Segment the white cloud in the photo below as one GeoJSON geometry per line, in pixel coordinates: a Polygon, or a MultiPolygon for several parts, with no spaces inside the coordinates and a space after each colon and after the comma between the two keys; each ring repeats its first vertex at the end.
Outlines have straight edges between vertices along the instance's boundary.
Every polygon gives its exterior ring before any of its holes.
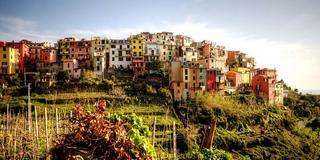
{"type": "Polygon", "coordinates": [[[5,40],[16,40],[18,41],[22,39],[28,39],[36,41],[52,41],[57,39],[59,37],[49,32],[39,32],[38,30],[38,26],[36,22],[16,17],[2,17],[1,15],[0,20],[0,29],[1,29],[5,30],[0,32],[5,33],[3,37],[0,37],[4,39],[5,40]]]}
{"type": "Polygon", "coordinates": [[[17,31],[24,30],[28,29],[33,28],[36,26],[36,23],[32,21],[27,20],[15,17],[0,17],[0,21],[2,26],[7,29],[10,30],[17,31]]]}

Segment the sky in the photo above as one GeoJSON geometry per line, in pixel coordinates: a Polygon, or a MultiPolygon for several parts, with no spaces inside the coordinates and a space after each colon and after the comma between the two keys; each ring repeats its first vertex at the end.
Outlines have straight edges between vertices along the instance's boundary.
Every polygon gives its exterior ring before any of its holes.
{"type": "Polygon", "coordinates": [[[192,0],[120,0],[114,1],[102,0],[0,0],[0,40],[16,40],[27,39],[40,42],[45,41],[54,42],[61,38],[68,36],[74,36],[78,38],[89,38],[96,35],[112,38],[125,38],[132,34],[136,34],[143,31],[156,32],[169,31],[190,36],[197,41],[210,40],[224,46],[229,50],[240,50],[255,58],[259,68],[276,68],[278,72],[278,79],[282,79],[289,85],[300,90],[320,90],[320,7],[320,0],[192,0]]]}

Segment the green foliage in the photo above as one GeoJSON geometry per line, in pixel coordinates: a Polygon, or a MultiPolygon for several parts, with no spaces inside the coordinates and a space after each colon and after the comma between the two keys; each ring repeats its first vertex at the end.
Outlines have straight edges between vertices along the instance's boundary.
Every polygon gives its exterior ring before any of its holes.
{"type": "Polygon", "coordinates": [[[69,75],[68,71],[64,71],[60,70],[60,72],[59,70],[56,77],[58,82],[65,82],[69,80],[69,75]]]}
{"type": "Polygon", "coordinates": [[[129,115],[117,114],[112,114],[107,117],[111,122],[117,123],[116,122],[124,121],[129,123],[125,126],[127,130],[128,136],[134,143],[137,146],[141,149],[146,151],[147,154],[153,156],[151,157],[156,157],[156,153],[154,148],[148,140],[147,137],[149,137],[151,135],[151,131],[150,131],[148,126],[143,124],[143,123],[142,119],[134,114],[129,115]]]}
{"type": "Polygon", "coordinates": [[[146,67],[148,70],[157,71],[162,71],[164,67],[164,66],[163,62],[162,62],[158,60],[154,61],[146,63],[146,67]]]}
{"type": "Polygon", "coordinates": [[[157,92],[155,88],[151,85],[147,85],[146,88],[147,95],[148,94],[156,94],[157,92]]]}
{"type": "Polygon", "coordinates": [[[235,131],[230,131],[220,128],[218,128],[217,133],[217,137],[215,141],[215,145],[219,146],[219,148],[223,148],[227,150],[239,150],[246,147],[247,143],[246,145],[245,135],[241,135],[241,134],[235,131]]]}
{"type": "Polygon", "coordinates": [[[163,98],[168,102],[170,102],[172,100],[172,96],[170,90],[167,88],[160,88],[158,91],[159,95],[163,98]]]}
{"type": "Polygon", "coordinates": [[[197,149],[193,149],[187,154],[186,159],[199,160],[231,160],[233,159],[231,154],[228,152],[223,150],[217,149],[210,149],[212,150],[207,149],[203,149],[201,150],[197,149]]]}

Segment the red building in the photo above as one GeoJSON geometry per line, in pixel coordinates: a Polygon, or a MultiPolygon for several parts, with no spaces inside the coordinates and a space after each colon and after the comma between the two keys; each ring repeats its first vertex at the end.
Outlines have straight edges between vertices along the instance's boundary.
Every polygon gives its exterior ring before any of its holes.
{"type": "Polygon", "coordinates": [[[6,42],[4,41],[0,41],[0,47],[2,47],[6,45],[6,42]]]}
{"type": "Polygon", "coordinates": [[[26,64],[26,59],[30,56],[29,51],[29,46],[23,41],[17,42],[11,41],[13,42],[6,42],[7,46],[9,46],[18,50],[19,52],[19,61],[18,65],[19,69],[19,73],[24,73],[25,71],[26,66],[25,62],[26,64]]]}
{"type": "Polygon", "coordinates": [[[144,58],[133,58],[132,61],[132,68],[135,76],[139,75],[143,75],[145,72],[145,63],[143,59],[144,58]]]}
{"type": "Polygon", "coordinates": [[[207,85],[207,89],[209,92],[212,91],[216,91],[217,89],[217,85],[216,78],[217,80],[216,71],[212,69],[208,70],[207,71],[207,75],[206,73],[207,81],[206,79],[207,85]]]}
{"type": "Polygon", "coordinates": [[[252,79],[252,90],[255,95],[262,98],[266,100],[270,103],[274,103],[275,97],[275,93],[276,75],[276,70],[274,69],[269,69],[265,68],[263,69],[259,69],[255,70],[254,75],[252,79]]]}
{"type": "Polygon", "coordinates": [[[51,63],[55,63],[57,59],[56,50],[53,48],[45,48],[41,50],[40,55],[40,61],[47,64],[51,63]]]}

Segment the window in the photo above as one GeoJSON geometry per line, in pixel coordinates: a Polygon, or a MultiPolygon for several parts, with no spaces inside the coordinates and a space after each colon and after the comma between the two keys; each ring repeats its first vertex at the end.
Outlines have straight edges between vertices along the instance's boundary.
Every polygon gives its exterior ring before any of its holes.
{"type": "Polygon", "coordinates": [[[141,41],[138,42],[141,43],[141,41]]]}
{"type": "Polygon", "coordinates": [[[133,43],[136,43],[136,41],[133,41],[133,43]]]}
{"type": "Polygon", "coordinates": [[[6,51],[6,47],[3,47],[3,51],[6,51]]]}
{"type": "Polygon", "coordinates": [[[126,61],[131,61],[131,58],[130,57],[126,57],[126,61]]]}
{"type": "Polygon", "coordinates": [[[115,45],[111,45],[111,48],[116,48],[116,46],[115,45]]]}
{"type": "Polygon", "coordinates": [[[99,61],[99,57],[97,57],[97,61],[99,61]]]}
{"type": "Polygon", "coordinates": [[[195,76],[193,76],[193,80],[195,80],[195,76]]]}
{"type": "Polygon", "coordinates": [[[188,80],[188,76],[185,76],[185,80],[188,80]]]}
{"type": "Polygon", "coordinates": [[[97,67],[97,71],[100,71],[100,67],[98,65],[97,67]]]}
{"type": "MultiPolygon", "coordinates": [[[[3,58],[6,59],[6,54],[3,54],[3,58]]],[[[5,48],[5,47],[4,46],[4,48],[5,48]]]]}
{"type": "Polygon", "coordinates": [[[119,51],[118,54],[118,56],[122,56],[122,51],[119,51]]]}
{"type": "Polygon", "coordinates": [[[139,46],[139,50],[140,49],[143,47],[139,46]]]}
{"type": "Polygon", "coordinates": [[[128,46],[127,44],[127,48],[130,48],[129,44],[128,46]]]}
{"type": "Polygon", "coordinates": [[[188,89],[188,85],[189,84],[185,83],[185,89],[188,89]]]}
{"type": "Polygon", "coordinates": [[[137,48],[135,47],[137,46],[133,46],[133,49],[137,48]]]}
{"type": "Polygon", "coordinates": [[[180,87],[180,82],[179,83],[178,81],[177,86],[180,87]]]}
{"type": "Polygon", "coordinates": [[[119,57],[119,61],[123,61],[123,57],[119,57]]]}
{"type": "Polygon", "coordinates": [[[122,49],[122,45],[120,45],[120,49],[122,49]]]}
{"type": "Polygon", "coordinates": [[[185,74],[188,74],[188,69],[185,69],[185,74]]]}
{"type": "Polygon", "coordinates": [[[114,59],[116,58],[112,57],[112,61],[116,60],[114,59]]]}
{"type": "Polygon", "coordinates": [[[116,52],[112,51],[112,55],[114,55],[114,53],[116,52]]]}
{"type": "Polygon", "coordinates": [[[68,62],[67,67],[70,68],[70,64],[68,62]]]}

